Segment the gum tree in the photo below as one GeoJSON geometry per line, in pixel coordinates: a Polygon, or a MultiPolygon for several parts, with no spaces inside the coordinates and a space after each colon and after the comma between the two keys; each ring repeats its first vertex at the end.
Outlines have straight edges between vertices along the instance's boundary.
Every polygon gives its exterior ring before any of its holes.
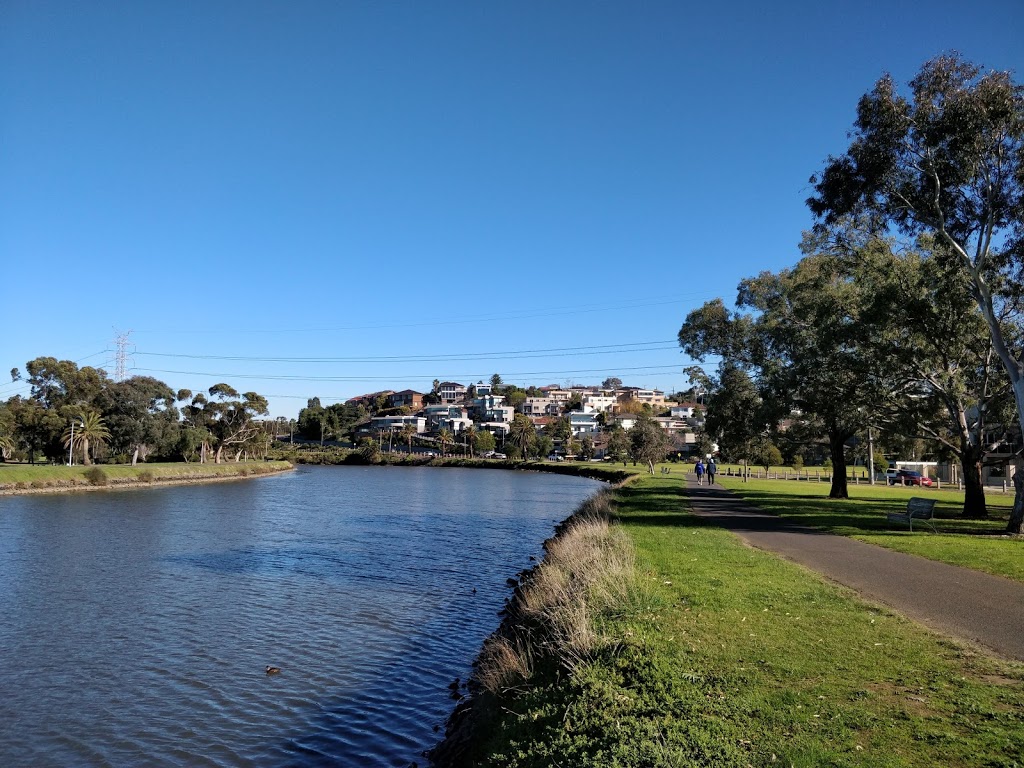
{"type": "MultiPolygon", "coordinates": [[[[859,102],[851,142],[845,154],[829,158],[822,173],[812,178],[816,194],[806,201],[824,226],[848,214],[867,214],[909,236],[931,234],[969,274],[972,295],[982,313],[996,353],[1009,378],[1014,393],[1018,424],[1024,434],[1024,349],[1004,334],[1004,318],[1020,308],[1024,281],[1024,91],[1007,72],[986,71],[952,54],[927,61],[909,85],[909,95],[902,96],[890,75],[883,76],[859,102]]],[[[1008,528],[1011,533],[1024,533],[1024,471],[1015,472],[1016,497],[1008,528]]]]}
{"type": "MultiPolygon", "coordinates": [[[[747,443],[796,410],[827,435],[833,468],[830,498],[847,498],[846,443],[866,426],[874,396],[869,375],[873,363],[865,353],[863,341],[869,331],[859,319],[860,292],[855,282],[846,274],[840,261],[813,239],[804,241],[805,256],[794,268],[743,280],[739,286],[736,312],[730,312],[719,299],[708,303],[688,315],[677,337],[686,354],[701,361],[708,355],[720,355],[726,363],[754,370],[762,405],[749,407],[748,423],[736,415],[720,433],[723,449],[732,438],[740,441],[746,458],[751,454],[747,443]]],[[[713,396],[708,409],[708,431],[715,435],[720,399],[713,396]]],[[[719,389],[728,370],[723,366],[719,389]]]]}
{"type": "Polygon", "coordinates": [[[963,517],[984,518],[987,513],[981,469],[991,454],[1005,449],[1008,429],[1014,422],[1012,394],[981,315],[970,294],[969,276],[958,264],[936,253],[929,238],[923,238],[915,250],[898,252],[878,238],[851,258],[851,270],[864,290],[866,305],[862,318],[872,330],[870,337],[876,359],[887,361],[885,386],[877,387],[878,397],[874,405],[875,423],[903,435],[931,440],[960,461],[965,490],[963,517]]]}

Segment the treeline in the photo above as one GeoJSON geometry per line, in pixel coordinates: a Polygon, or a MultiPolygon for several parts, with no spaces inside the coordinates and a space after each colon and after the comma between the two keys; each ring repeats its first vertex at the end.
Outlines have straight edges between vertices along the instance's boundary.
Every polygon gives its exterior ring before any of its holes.
{"type": "Polygon", "coordinates": [[[114,382],[104,370],[50,357],[39,357],[27,363],[24,375],[16,368],[11,373],[13,381],[25,381],[31,389],[27,397],[17,395],[0,404],[0,454],[6,460],[65,462],[70,458],[87,465],[94,462],[131,463],[147,459],[221,462],[228,458],[238,460],[244,456],[265,456],[273,435],[272,426],[256,418],[268,414],[267,399],[254,392],[241,393],[222,382],[203,392],[173,389],[153,377],[137,376],[114,382]]]}
{"type": "MultiPolygon", "coordinates": [[[[926,62],[904,98],[887,76],[861,99],[849,150],[842,156],[829,158],[807,203],[818,221],[801,243],[802,258],[791,268],[742,280],[733,312],[719,298],[689,314],[678,334],[681,347],[698,361],[714,354],[722,359],[716,377],[693,371],[711,391],[706,428],[732,457],[752,457],[770,441],[786,442],[802,434],[825,436],[834,470],[831,497],[847,497],[845,466],[852,446],[880,433],[928,441],[932,459],[959,461],[966,489],[964,516],[986,516],[982,474],[984,465],[1020,456],[1024,407],[1024,92],[1006,73],[988,72],[951,55],[926,62]]],[[[1024,471],[1014,475],[1017,495],[1008,530],[1019,534],[1024,528],[1024,471]]]]}

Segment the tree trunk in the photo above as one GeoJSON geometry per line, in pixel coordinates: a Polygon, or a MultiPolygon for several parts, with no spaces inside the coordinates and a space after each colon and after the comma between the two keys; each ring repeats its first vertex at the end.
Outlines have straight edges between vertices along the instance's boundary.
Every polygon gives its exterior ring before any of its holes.
{"type": "Polygon", "coordinates": [[[221,464],[222,462],[223,449],[223,445],[218,445],[215,455],[215,464],[221,464]]]}
{"type": "Polygon", "coordinates": [[[1024,468],[1017,467],[1014,473],[1013,480],[1015,488],[1015,498],[1006,532],[1013,534],[1020,534],[1024,533],[1024,468]]]}
{"type": "Polygon", "coordinates": [[[962,456],[961,460],[965,492],[964,505],[962,511],[962,517],[966,519],[982,519],[987,517],[987,509],[982,478],[981,448],[966,441],[962,441],[962,456]]]}
{"type": "Polygon", "coordinates": [[[89,441],[86,439],[82,439],[81,444],[83,451],[83,463],[86,467],[91,465],[91,460],[89,454],[89,441]]]}
{"type": "Polygon", "coordinates": [[[654,464],[652,460],[648,459],[649,470],[650,474],[654,475],[654,464]]]}
{"type": "Polygon", "coordinates": [[[137,464],[139,453],[139,447],[137,444],[133,453],[131,464],[134,468],[137,464]]]}
{"type": "Polygon", "coordinates": [[[830,456],[832,463],[832,480],[829,498],[837,498],[844,499],[849,498],[847,480],[847,469],[845,453],[845,442],[848,436],[844,433],[829,432],[830,456]]]}

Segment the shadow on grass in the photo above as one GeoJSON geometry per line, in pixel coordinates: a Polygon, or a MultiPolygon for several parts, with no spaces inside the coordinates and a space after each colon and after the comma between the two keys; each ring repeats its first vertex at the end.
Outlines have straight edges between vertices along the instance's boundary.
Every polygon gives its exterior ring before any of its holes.
{"type": "MultiPolygon", "coordinates": [[[[833,499],[817,494],[778,494],[757,490],[744,490],[743,495],[734,497],[740,502],[755,506],[766,513],[832,532],[847,534],[854,533],[862,535],[890,535],[911,534],[905,524],[890,522],[885,515],[890,512],[903,512],[906,508],[906,499],[833,499]]],[[[985,522],[960,518],[958,506],[936,505],[936,517],[933,521],[939,533],[972,536],[987,536],[999,534],[1006,518],[992,517],[985,522]]],[[[704,489],[692,489],[698,494],[704,489]]]]}
{"type": "Polygon", "coordinates": [[[623,522],[634,525],[704,528],[719,527],[739,531],[784,531],[820,536],[824,532],[798,524],[752,506],[741,498],[720,487],[687,489],[682,486],[658,486],[627,487],[620,492],[620,518],[623,522]],[[699,500],[699,515],[691,512],[690,499],[699,500]]]}

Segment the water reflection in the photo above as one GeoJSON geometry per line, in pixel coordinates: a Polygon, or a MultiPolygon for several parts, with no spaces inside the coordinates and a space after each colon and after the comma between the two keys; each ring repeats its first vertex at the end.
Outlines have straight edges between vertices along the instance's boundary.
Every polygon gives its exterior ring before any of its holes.
{"type": "Polygon", "coordinates": [[[10,498],[0,501],[0,580],[8,597],[0,625],[0,652],[7,661],[0,672],[0,756],[4,765],[327,765],[406,766],[437,739],[435,732],[452,705],[446,685],[456,676],[464,677],[483,637],[493,629],[507,590],[504,579],[526,566],[553,525],[596,488],[593,480],[496,471],[415,468],[301,468],[293,474],[238,483],[78,495],[10,498]],[[282,667],[281,675],[266,676],[268,663],[282,667]]]}

